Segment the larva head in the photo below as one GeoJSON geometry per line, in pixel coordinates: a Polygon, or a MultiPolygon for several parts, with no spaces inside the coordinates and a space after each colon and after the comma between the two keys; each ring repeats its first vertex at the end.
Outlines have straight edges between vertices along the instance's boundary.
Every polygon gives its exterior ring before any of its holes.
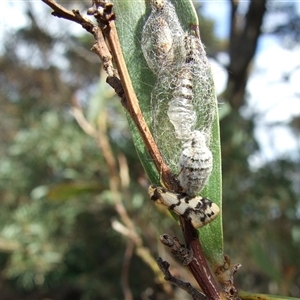
{"type": "Polygon", "coordinates": [[[159,10],[164,8],[166,0],[151,0],[151,4],[152,8],[159,10]]]}
{"type": "Polygon", "coordinates": [[[191,211],[189,216],[191,223],[195,229],[200,228],[209,223],[213,221],[218,215],[220,211],[218,205],[214,203],[207,199],[203,199],[203,200],[207,200],[209,201],[205,204],[207,208],[202,207],[201,211],[191,211]]]}
{"type": "Polygon", "coordinates": [[[161,202],[161,194],[164,190],[163,188],[155,186],[156,185],[150,185],[148,189],[148,193],[150,197],[151,200],[155,202],[160,204],[161,202]]]}

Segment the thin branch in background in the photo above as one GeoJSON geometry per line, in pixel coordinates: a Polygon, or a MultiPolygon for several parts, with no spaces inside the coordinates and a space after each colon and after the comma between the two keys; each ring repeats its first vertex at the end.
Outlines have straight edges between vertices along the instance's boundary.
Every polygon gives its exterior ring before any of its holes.
{"type": "Polygon", "coordinates": [[[75,97],[73,97],[72,102],[73,105],[71,109],[71,113],[75,119],[78,124],[85,133],[90,136],[96,139],[98,135],[98,133],[97,131],[86,119],[79,104],[79,103],[75,97]]]}
{"type": "Polygon", "coordinates": [[[122,153],[118,155],[119,172],[120,182],[121,186],[123,190],[127,190],[129,186],[130,182],[129,168],[128,165],[127,160],[124,154],[123,155],[122,153]]]}
{"type": "Polygon", "coordinates": [[[171,238],[168,234],[164,234],[160,236],[160,239],[161,243],[170,248],[171,253],[174,255],[175,255],[181,259],[183,265],[187,265],[191,262],[193,258],[193,254],[192,250],[187,249],[185,246],[180,243],[178,238],[176,237],[171,238]]]}
{"type": "Polygon", "coordinates": [[[169,270],[169,264],[167,261],[163,261],[161,258],[157,258],[157,263],[160,269],[165,276],[165,280],[171,282],[180,288],[184,290],[193,297],[194,300],[208,300],[209,298],[207,297],[202,293],[193,287],[190,283],[181,281],[173,276],[171,274],[169,270]]]}
{"type": "Polygon", "coordinates": [[[127,239],[126,247],[123,260],[123,264],[121,274],[121,284],[125,300],[133,300],[133,296],[131,290],[129,286],[129,276],[130,264],[134,249],[134,244],[132,240],[131,239],[127,239]]]}

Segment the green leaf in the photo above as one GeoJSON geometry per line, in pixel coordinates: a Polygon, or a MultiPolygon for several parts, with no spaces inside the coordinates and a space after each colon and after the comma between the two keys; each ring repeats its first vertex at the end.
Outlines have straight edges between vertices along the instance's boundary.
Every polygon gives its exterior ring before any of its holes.
{"type": "MultiPolygon", "coordinates": [[[[114,10],[116,14],[116,25],[124,57],[141,109],[148,124],[150,123],[150,117],[151,109],[150,104],[151,92],[155,82],[156,78],[148,67],[142,53],[140,40],[142,29],[149,15],[151,10],[149,1],[114,0],[114,10]]],[[[215,111],[216,117],[214,121],[212,132],[212,149],[214,160],[213,171],[208,184],[200,194],[211,199],[221,207],[221,165],[219,127],[217,101],[216,99],[215,111]]],[[[201,242],[206,256],[212,264],[222,264],[223,260],[223,242],[222,215],[220,212],[220,216],[214,221],[199,230],[201,242]]],[[[139,134],[132,121],[128,118],[134,141],[139,157],[149,178],[152,183],[160,184],[159,175],[155,168],[139,134]]],[[[189,30],[191,25],[198,25],[198,19],[195,10],[191,1],[188,0],[172,1],[175,6],[179,19],[184,30],[189,30]]]]}
{"type": "Polygon", "coordinates": [[[58,201],[65,201],[71,199],[72,197],[76,197],[89,194],[92,195],[98,194],[107,188],[107,187],[100,186],[98,182],[67,182],[63,183],[60,183],[48,188],[48,193],[46,194],[49,200],[58,201]]]}
{"type": "MultiPolygon", "coordinates": [[[[265,246],[267,245],[262,245],[253,240],[252,239],[250,246],[251,256],[256,262],[260,267],[269,277],[278,282],[280,282],[282,275],[281,273],[279,259],[274,260],[274,258],[270,256],[270,255],[265,246]]],[[[268,241],[268,247],[271,247],[271,241],[268,241]]]]}
{"type": "Polygon", "coordinates": [[[243,291],[240,290],[238,294],[242,300],[299,300],[299,298],[282,296],[272,295],[264,294],[260,294],[250,293],[243,291]]]}

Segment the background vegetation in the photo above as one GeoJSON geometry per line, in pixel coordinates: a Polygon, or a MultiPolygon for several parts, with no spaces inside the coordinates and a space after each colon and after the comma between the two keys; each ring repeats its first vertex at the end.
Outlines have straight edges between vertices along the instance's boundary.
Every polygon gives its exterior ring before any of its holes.
{"type": "MultiPolygon", "coordinates": [[[[180,265],[165,253],[156,238],[163,232],[179,236],[179,231],[174,221],[152,206],[146,192],[148,183],[134,150],[124,111],[113,92],[105,83],[98,58],[88,50],[94,41],[79,28],[75,32],[72,23],[51,17],[49,8],[26,2],[26,25],[16,30],[6,28],[0,60],[0,100],[1,104],[0,185],[1,204],[0,217],[0,299],[122,299],[131,295],[135,299],[165,299],[169,288],[158,283],[150,263],[145,264],[145,257],[136,251],[132,241],[124,236],[124,212],[119,209],[124,207],[132,223],[132,232],[140,238],[139,242],[155,257],[162,255],[173,264],[172,272],[192,281],[180,265]],[[119,197],[117,202],[112,185],[111,174],[117,178],[119,197]]],[[[245,15],[238,10],[232,1],[231,6],[231,32],[227,40],[219,40],[213,33],[213,21],[200,16],[201,34],[209,56],[217,58],[218,54],[226,51],[229,56],[227,89],[218,99],[229,108],[221,120],[223,172],[223,208],[225,251],[234,263],[243,264],[235,278],[237,287],[254,292],[273,293],[300,297],[300,213],[299,188],[300,168],[299,149],[294,150],[299,155],[279,157],[253,169],[249,163],[250,157],[264,150],[259,148],[254,131],[257,125],[255,115],[243,114],[243,109],[247,108],[247,81],[251,73],[251,63],[254,57],[258,38],[263,34],[273,34],[288,42],[287,47],[297,47],[299,43],[298,29],[300,20],[292,3],[276,4],[266,1],[250,1],[245,15]],[[268,32],[261,31],[263,19],[275,17],[279,8],[286,20],[268,32]]],[[[300,115],[286,125],[292,130],[299,142],[300,115]]],[[[88,1],[80,3],[69,1],[67,6],[85,11],[92,4],[88,1]]],[[[283,74],[283,80],[289,80],[289,74],[283,74]]]]}

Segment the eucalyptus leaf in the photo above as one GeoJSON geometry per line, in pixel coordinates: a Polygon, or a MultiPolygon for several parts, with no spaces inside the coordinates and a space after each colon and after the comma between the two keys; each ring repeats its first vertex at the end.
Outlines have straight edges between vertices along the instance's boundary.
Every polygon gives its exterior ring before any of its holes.
{"type": "MultiPolygon", "coordinates": [[[[123,53],[135,92],[139,101],[140,107],[149,126],[151,119],[151,108],[150,104],[151,94],[156,79],[154,75],[148,67],[141,50],[141,35],[142,29],[150,13],[151,9],[149,1],[113,0],[116,17],[116,25],[123,53]]],[[[218,204],[221,210],[221,169],[220,146],[218,112],[216,99],[215,104],[215,117],[212,129],[212,137],[211,148],[214,160],[213,171],[208,184],[200,194],[206,197],[218,204]]],[[[223,263],[223,242],[222,215],[220,212],[220,216],[214,221],[205,226],[199,230],[201,242],[206,256],[213,265],[218,265],[223,263]]],[[[159,175],[147,151],[139,134],[132,121],[128,118],[134,141],[137,152],[151,183],[160,184],[159,175]]],[[[192,25],[198,25],[198,19],[192,2],[188,0],[172,1],[176,9],[182,28],[186,31],[190,29],[192,25]]]]}

